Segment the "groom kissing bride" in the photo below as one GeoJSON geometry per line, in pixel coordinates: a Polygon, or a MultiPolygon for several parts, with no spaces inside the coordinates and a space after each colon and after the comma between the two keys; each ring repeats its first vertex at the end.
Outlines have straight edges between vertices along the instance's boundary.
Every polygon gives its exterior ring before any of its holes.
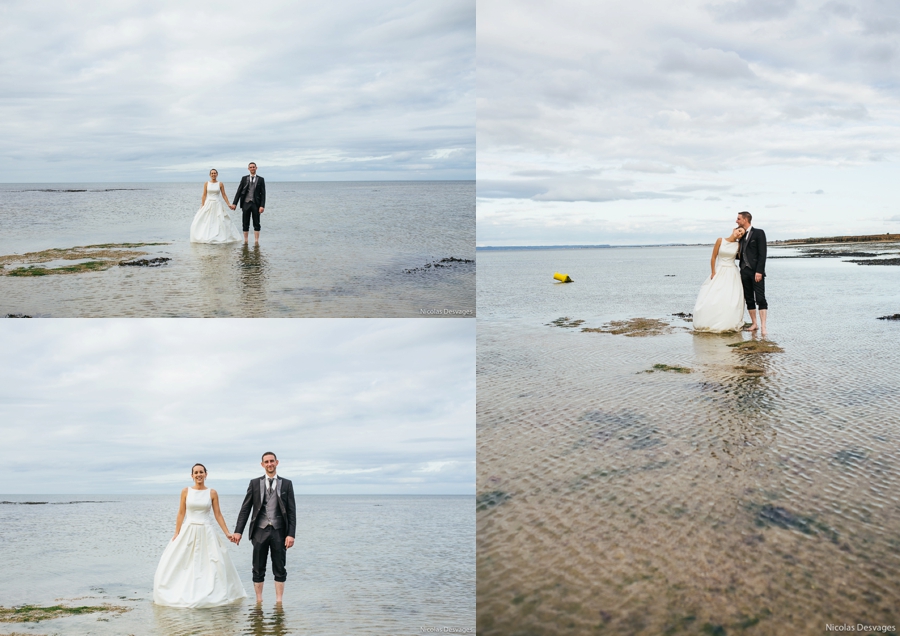
{"type": "Polygon", "coordinates": [[[765,295],[765,269],[767,250],[766,236],[764,230],[751,226],[752,216],[749,212],[740,212],[736,220],[737,226],[728,237],[716,239],[711,260],[711,276],[702,284],[693,312],[693,326],[695,331],[719,333],[743,330],[743,309],[745,304],[750,315],[751,323],[747,330],[753,332],[758,330],[764,339],[767,335],[767,303],[765,295]]]}

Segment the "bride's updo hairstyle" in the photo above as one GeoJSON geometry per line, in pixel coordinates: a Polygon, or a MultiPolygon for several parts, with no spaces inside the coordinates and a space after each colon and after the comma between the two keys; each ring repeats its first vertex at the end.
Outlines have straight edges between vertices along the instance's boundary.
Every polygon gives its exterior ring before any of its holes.
{"type": "Polygon", "coordinates": [[[193,476],[193,471],[196,466],[199,466],[203,468],[204,473],[208,473],[207,469],[206,468],[203,464],[199,463],[196,463],[192,466],[191,473],[193,476]]]}
{"type": "Polygon", "coordinates": [[[218,173],[217,169],[213,168],[211,168],[209,172],[210,175],[213,171],[215,171],[217,175],[218,173]]]}

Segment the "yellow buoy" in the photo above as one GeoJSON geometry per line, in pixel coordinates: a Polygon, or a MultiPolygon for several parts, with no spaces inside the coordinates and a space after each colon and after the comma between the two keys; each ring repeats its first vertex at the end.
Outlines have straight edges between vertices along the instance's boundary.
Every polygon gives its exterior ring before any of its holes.
{"type": "Polygon", "coordinates": [[[553,277],[555,279],[561,282],[566,283],[574,282],[567,274],[563,274],[556,272],[553,277]]]}

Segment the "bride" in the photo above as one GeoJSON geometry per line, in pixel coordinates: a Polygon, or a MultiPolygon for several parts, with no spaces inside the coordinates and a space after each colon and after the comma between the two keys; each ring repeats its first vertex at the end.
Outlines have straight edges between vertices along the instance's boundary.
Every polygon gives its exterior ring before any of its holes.
{"type": "Polygon", "coordinates": [[[213,168],[210,172],[210,181],[205,183],[201,203],[201,207],[196,214],[191,225],[190,236],[191,242],[200,243],[228,243],[241,241],[241,237],[231,220],[228,209],[234,210],[236,206],[228,204],[223,184],[217,181],[218,172],[213,168]]]}
{"type": "Polygon", "coordinates": [[[702,285],[693,312],[693,326],[695,331],[712,332],[722,332],[739,331],[743,328],[744,297],[740,273],[735,263],[744,229],[737,226],[729,237],[717,239],[712,253],[711,264],[712,275],[702,285]]]}
{"type": "Polygon", "coordinates": [[[176,524],[175,535],[162,554],[154,579],[153,599],[156,604],[173,607],[194,608],[214,607],[235,602],[247,596],[228,553],[226,544],[216,533],[210,515],[211,511],[228,539],[232,539],[219,508],[217,491],[205,487],[206,468],[199,463],[192,466],[192,477],[196,486],[183,489],[176,524]]]}

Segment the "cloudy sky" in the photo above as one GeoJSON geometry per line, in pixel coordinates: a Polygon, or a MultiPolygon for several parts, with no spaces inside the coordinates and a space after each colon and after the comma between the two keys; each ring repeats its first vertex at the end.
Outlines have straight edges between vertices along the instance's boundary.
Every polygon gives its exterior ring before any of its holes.
{"type": "Polygon", "coordinates": [[[488,0],[477,4],[478,89],[477,110],[478,245],[626,244],[708,242],[727,234],[738,211],[749,210],[770,239],[857,233],[900,232],[900,208],[896,194],[900,131],[900,3],[884,0],[698,0],[674,3],[663,0],[564,1],[488,0]]]}
{"type": "Polygon", "coordinates": [[[190,465],[202,461],[209,470],[209,485],[224,493],[244,493],[248,479],[261,474],[260,453],[271,450],[279,455],[279,473],[294,480],[296,492],[307,494],[468,494],[474,491],[475,459],[474,320],[420,320],[112,319],[108,320],[6,320],[0,333],[0,438],[0,492],[8,494],[171,493],[190,483],[190,465]]]}
{"type": "Polygon", "coordinates": [[[414,179],[474,179],[475,55],[475,0],[281,0],[194,2],[179,0],[94,0],[88,4],[56,0],[0,1],[0,157],[3,182],[170,181],[201,180],[213,165],[232,181],[254,159],[262,175],[275,180],[414,179]]]}

